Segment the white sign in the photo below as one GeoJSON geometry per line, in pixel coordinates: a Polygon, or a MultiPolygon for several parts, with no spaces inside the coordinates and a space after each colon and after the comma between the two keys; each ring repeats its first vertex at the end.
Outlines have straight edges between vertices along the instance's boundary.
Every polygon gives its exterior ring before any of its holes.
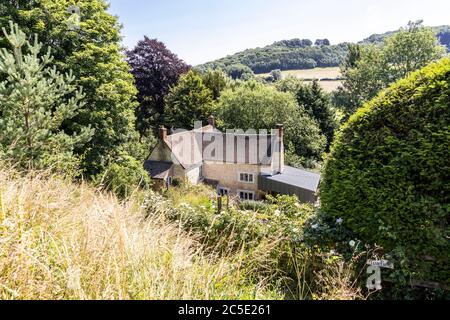
{"type": "Polygon", "coordinates": [[[367,264],[370,266],[382,268],[394,269],[394,264],[386,260],[368,260],[367,264]]]}

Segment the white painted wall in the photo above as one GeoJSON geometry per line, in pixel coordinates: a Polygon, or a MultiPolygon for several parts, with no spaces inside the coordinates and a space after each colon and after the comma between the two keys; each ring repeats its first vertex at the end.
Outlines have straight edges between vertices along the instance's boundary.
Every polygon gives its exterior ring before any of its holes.
{"type": "Polygon", "coordinates": [[[201,167],[196,167],[198,168],[190,169],[192,170],[186,172],[186,176],[188,180],[191,184],[196,185],[201,182],[202,179],[201,174],[201,167]]]}

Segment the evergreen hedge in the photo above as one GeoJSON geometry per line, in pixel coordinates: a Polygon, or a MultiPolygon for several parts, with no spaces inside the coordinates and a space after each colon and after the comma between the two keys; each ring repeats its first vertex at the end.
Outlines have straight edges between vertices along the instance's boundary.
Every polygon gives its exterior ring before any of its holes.
{"type": "Polygon", "coordinates": [[[343,127],[338,135],[324,170],[324,178],[321,187],[321,199],[324,212],[334,218],[343,218],[343,224],[368,243],[381,245],[395,262],[395,271],[390,275],[398,283],[409,284],[411,280],[433,281],[449,287],[450,283],[450,145],[450,58],[444,58],[394,84],[356,112],[343,127]]]}

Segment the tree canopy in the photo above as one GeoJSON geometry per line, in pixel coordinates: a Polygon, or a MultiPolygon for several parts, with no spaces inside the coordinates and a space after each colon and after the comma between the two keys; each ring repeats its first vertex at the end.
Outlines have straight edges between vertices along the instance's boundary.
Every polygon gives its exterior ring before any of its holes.
{"type": "Polygon", "coordinates": [[[171,87],[176,85],[181,75],[189,70],[190,67],[181,60],[166,47],[165,44],[155,39],[150,39],[145,36],[143,40],[139,41],[135,48],[127,52],[128,62],[131,66],[131,73],[134,75],[138,92],[139,106],[136,113],[137,117],[137,126],[142,135],[151,130],[157,128],[159,124],[164,123],[164,101],[166,96],[169,92],[171,87]]]}
{"type": "Polygon", "coordinates": [[[410,73],[423,67],[429,63],[442,57],[445,51],[443,47],[439,44],[433,31],[429,28],[422,26],[420,21],[415,23],[411,22],[404,28],[388,37],[384,38],[382,44],[373,44],[364,46],[360,45],[351,45],[349,48],[349,54],[346,60],[341,67],[342,76],[345,80],[342,87],[335,94],[335,100],[338,105],[343,108],[348,115],[352,114],[357,108],[377,95],[379,91],[385,88],[390,84],[406,76],[410,73]]]}
{"type": "Polygon", "coordinates": [[[206,87],[212,91],[213,96],[213,100],[217,100],[220,96],[222,91],[231,84],[231,79],[219,68],[217,69],[208,69],[202,76],[202,80],[206,87]]]}
{"type": "Polygon", "coordinates": [[[170,91],[166,98],[165,108],[166,124],[177,129],[185,129],[189,130],[194,128],[195,121],[199,121],[206,122],[208,118],[212,113],[213,92],[204,84],[201,75],[192,70],[186,74],[181,76],[179,83],[174,87],[170,91]]]}
{"type": "Polygon", "coordinates": [[[337,125],[336,116],[332,106],[330,96],[324,92],[317,80],[313,82],[309,85],[304,85],[299,88],[296,93],[296,97],[298,104],[304,107],[304,108],[312,118],[316,120],[322,132],[327,137],[327,147],[329,147],[334,137],[334,133],[338,126],[337,125]]]}
{"type": "Polygon", "coordinates": [[[0,155],[22,168],[44,169],[49,167],[69,173],[73,173],[78,170],[79,160],[73,153],[75,146],[87,143],[93,137],[93,131],[88,127],[83,127],[75,134],[67,134],[61,128],[64,121],[70,121],[83,105],[83,97],[82,90],[73,85],[74,79],[71,73],[61,75],[52,64],[53,59],[49,48],[46,54],[41,56],[42,47],[36,36],[33,43],[28,42],[25,34],[18,27],[11,22],[11,31],[7,32],[3,27],[4,35],[10,45],[11,49],[2,48],[0,52],[0,75],[7,80],[0,82],[0,155]]]}
{"type": "MultiPolygon", "coordinates": [[[[11,20],[19,24],[20,28],[28,35],[37,34],[44,47],[52,47],[55,65],[63,72],[73,71],[75,84],[82,87],[85,95],[84,105],[73,119],[64,122],[63,128],[67,133],[78,132],[81,127],[90,126],[95,130],[95,134],[87,144],[75,150],[83,159],[82,167],[87,175],[93,176],[106,170],[110,162],[116,160],[124,151],[137,158],[143,158],[144,151],[138,141],[139,137],[135,129],[135,118],[134,111],[137,106],[136,97],[137,91],[133,83],[133,77],[121,51],[120,27],[117,19],[108,12],[108,3],[104,0],[80,0],[76,2],[80,15],[80,24],[75,28],[70,22],[71,14],[67,11],[75,2],[68,0],[54,0],[24,1],[9,0],[2,1],[0,27],[5,27],[6,21],[11,20]]],[[[4,46],[4,39],[1,45],[4,46]]]]}

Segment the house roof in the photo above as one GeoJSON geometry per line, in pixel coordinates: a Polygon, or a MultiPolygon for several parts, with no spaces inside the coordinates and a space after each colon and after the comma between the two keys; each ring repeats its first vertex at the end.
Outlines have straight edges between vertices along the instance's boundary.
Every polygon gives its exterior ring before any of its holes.
{"type": "Polygon", "coordinates": [[[152,178],[159,179],[163,179],[167,176],[173,165],[173,163],[157,161],[146,161],[144,165],[144,167],[150,174],[152,178]]]}
{"type": "Polygon", "coordinates": [[[247,134],[236,132],[232,132],[222,133],[213,126],[209,125],[202,128],[189,131],[185,131],[166,136],[164,142],[181,165],[186,169],[196,166],[204,161],[213,161],[240,164],[263,164],[270,165],[272,160],[272,155],[277,136],[273,134],[247,134]]]}
{"type": "Polygon", "coordinates": [[[264,178],[269,180],[278,182],[292,186],[311,191],[316,192],[318,189],[321,177],[320,174],[313,173],[308,171],[295,168],[286,165],[283,173],[271,176],[265,176],[264,178]]]}
{"type": "Polygon", "coordinates": [[[280,194],[295,195],[303,202],[315,203],[317,200],[317,193],[320,182],[320,175],[315,173],[287,166],[285,166],[284,172],[280,174],[263,176],[259,176],[259,188],[264,191],[269,192],[274,192],[280,194]]]}

